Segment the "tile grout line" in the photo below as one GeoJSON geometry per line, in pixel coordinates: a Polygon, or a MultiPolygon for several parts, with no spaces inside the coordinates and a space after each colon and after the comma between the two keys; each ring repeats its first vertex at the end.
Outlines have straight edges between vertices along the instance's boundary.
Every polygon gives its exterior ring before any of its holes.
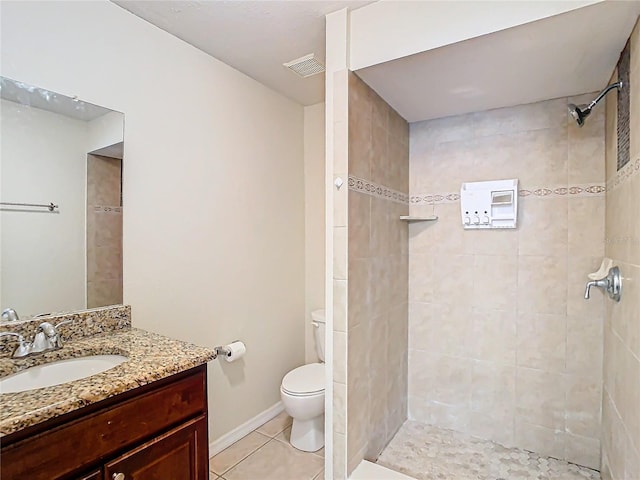
{"type": "MultiPolygon", "coordinates": [[[[215,475],[219,475],[222,480],[222,475],[226,474],[231,470],[236,467],[266,445],[272,440],[276,439],[275,437],[286,430],[287,428],[291,427],[291,423],[284,428],[284,429],[279,431],[272,436],[271,436],[258,430],[265,425],[262,425],[248,434],[242,438],[246,438],[250,433],[257,433],[269,439],[266,442],[250,452],[250,453],[243,457],[237,462],[225,470],[221,474],[217,474],[215,471],[211,470],[209,471],[215,475]]],[[[232,447],[233,445],[230,446],[226,448],[232,447]]],[[[237,440],[239,441],[243,439],[237,440]]]]}
{"type": "MultiPolygon", "coordinates": [[[[284,441],[276,437],[291,427],[292,425],[290,424],[282,430],[277,433],[272,437],[259,432],[255,430],[251,433],[259,433],[265,436],[270,439],[265,443],[253,451],[248,455],[234,465],[227,469],[217,480],[225,480],[222,476],[238,466],[245,461],[250,457],[265,447],[270,443],[274,441],[280,444],[288,445],[295,449],[296,452],[307,453],[311,454],[321,459],[325,458],[315,452],[306,452],[300,451],[291,446],[289,442],[284,441]]],[[[310,480],[315,480],[322,471],[323,467],[310,477],[310,480]]],[[[219,475],[214,472],[210,471],[213,475],[219,475]]]]}
{"type": "Polygon", "coordinates": [[[310,454],[322,459],[324,459],[324,457],[315,452],[308,452],[301,450],[299,450],[292,446],[289,441],[284,441],[275,437],[274,437],[266,444],[262,446],[265,446],[272,441],[275,441],[286,446],[290,446],[294,449],[296,453],[298,452],[304,454],[310,454]]]}
{"type": "MultiPolygon", "coordinates": [[[[222,475],[226,474],[246,460],[261,449],[266,445],[272,440],[272,438],[267,436],[269,440],[260,446],[244,457],[239,461],[235,464],[227,469],[220,475],[222,479],[222,475]]],[[[251,433],[255,433],[256,431],[255,430],[251,433]]]]}
{"type": "MultiPolygon", "coordinates": [[[[269,436],[257,431],[257,429],[251,432],[240,439],[236,442],[225,449],[226,450],[234,445],[243,439],[247,437],[252,433],[257,433],[269,439],[266,442],[253,450],[234,464],[225,470],[220,474],[218,474],[214,471],[210,469],[209,471],[215,475],[219,475],[221,477],[235,467],[252,455],[258,450],[268,443],[273,438],[269,436]]],[[[224,450],[218,454],[224,452],[224,450]]],[[[216,457],[214,456],[212,459],[216,457]]]]}

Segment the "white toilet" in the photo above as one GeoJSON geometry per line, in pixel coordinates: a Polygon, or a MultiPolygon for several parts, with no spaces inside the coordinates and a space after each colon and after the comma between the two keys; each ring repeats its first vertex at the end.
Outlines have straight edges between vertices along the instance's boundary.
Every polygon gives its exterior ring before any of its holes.
{"type": "MultiPolygon", "coordinates": [[[[292,446],[302,451],[313,452],[321,449],[324,445],[324,410],[325,388],[325,363],[312,363],[297,368],[284,375],[281,386],[281,397],[285,410],[293,419],[290,442],[292,446]]],[[[325,332],[325,310],[316,310],[311,313],[317,352],[321,362],[324,362],[325,332]]]]}

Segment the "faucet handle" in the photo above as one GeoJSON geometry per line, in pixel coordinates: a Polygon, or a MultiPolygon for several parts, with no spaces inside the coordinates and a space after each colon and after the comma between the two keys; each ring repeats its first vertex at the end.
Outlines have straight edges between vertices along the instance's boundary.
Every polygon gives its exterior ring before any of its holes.
{"type": "Polygon", "coordinates": [[[0,332],[0,337],[7,336],[13,336],[17,337],[19,342],[24,342],[24,337],[20,334],[12,332],[4,331],[2,332],[0,332]]]}
{"type": "Polygon", "coordinates": [[[12,332],[8,332],[0,332],[0,337],[5,336],[14,336],[18,338],[19,345],[16,349],[12,355],[13,358],[19,357],[23,357],[31,353],[31,344],[25,341],[24,337],[22,335],[12,332]]]}
{"type": "Polygon", "coordinates": [[[58,330],[58,329],[60,326],[72,323],[72,320],[65,320],[55,325],[55,327],[54,327],[58,336],[58,340],[57,340],[60,347],[62,346],[62,338],[60,333],[58,330]]]}
{"type": "Polygon", "coordinates": [[[57,330],[57,328],[63,325],[72,323],[72,322],[71,318],[70,320],[66,320],[59,323],[55,325],[55,329],[57,330]]]}

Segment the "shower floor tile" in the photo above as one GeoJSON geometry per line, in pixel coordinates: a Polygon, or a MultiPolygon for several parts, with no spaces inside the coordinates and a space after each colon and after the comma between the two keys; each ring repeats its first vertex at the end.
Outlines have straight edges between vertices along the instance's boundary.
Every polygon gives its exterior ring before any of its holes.
{"type": "Polygon", "coordinates": [[[449,430],[434,427],[417,422],[406,421],[379,457],[377,463],[420,480],[601,480],[599,472],[563,461],[538,455],[521,449],[504,447],[491,441],[483,440],[449,430]]]}

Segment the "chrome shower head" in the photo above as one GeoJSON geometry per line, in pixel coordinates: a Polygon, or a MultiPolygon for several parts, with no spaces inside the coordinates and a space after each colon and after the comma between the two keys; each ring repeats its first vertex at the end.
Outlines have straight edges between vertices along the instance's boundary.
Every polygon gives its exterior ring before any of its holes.
{"type": "Polygon", "coordinates": [[[568,104],[568,110],[571,115],[575,120],[579,127],[583,126],[586,118],[589,116],[593,108],[608,92],[614,88],[621,89],[623,85],[622,81],[615,83],[608,86],[588,105],[583,105],[577,106],[574,104],[568,104]]]}
{"type": "Polygon", "coordinates": [[[582,127],[584,123],[586,117],[591,113],[591,109],[586,105],[577,106],[574,104],[569,104],[568,107],[569,112],[576,122],[577,122],[578,126],[582,127]]]}

